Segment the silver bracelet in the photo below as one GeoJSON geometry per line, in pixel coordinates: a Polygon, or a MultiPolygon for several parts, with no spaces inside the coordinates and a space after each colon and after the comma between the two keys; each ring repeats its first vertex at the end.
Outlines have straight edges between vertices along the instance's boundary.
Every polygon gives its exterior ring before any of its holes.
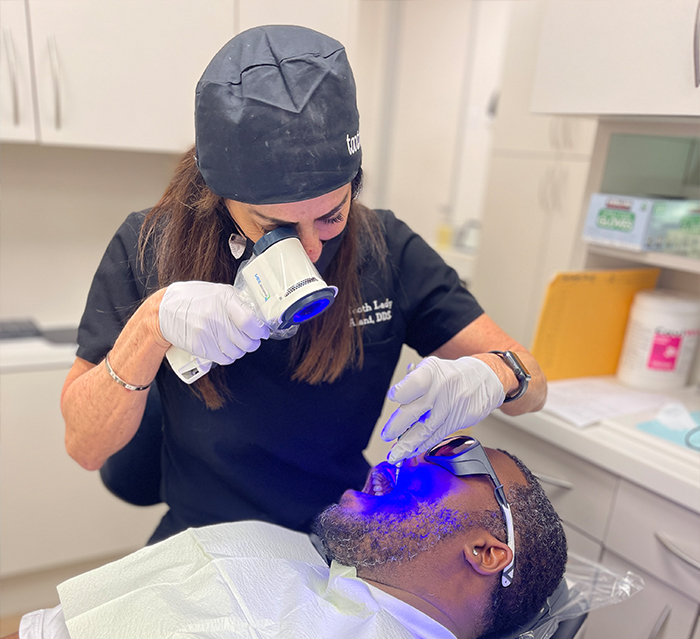
{"type": "Polygon", "coordinates": [[[130,391],[142,391],[146,390],[151,386],[152,382],[146,385],[142,385],[138,386],[129,384],[123,380],[115,373],[110,364],[109,359],[109,352],[105,357],[105,365],[108,372],[112,379],[119,384],[125,388],[130,391]]]}

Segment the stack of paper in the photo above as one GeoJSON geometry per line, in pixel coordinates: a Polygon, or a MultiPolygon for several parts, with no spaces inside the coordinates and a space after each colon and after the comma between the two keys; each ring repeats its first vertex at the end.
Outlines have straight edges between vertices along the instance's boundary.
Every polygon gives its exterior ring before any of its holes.
{"type": "Polygon", "coordinates": [[[548,396],[543,411],[553,414],[578,427],[588,426],[605,419],[657,410],[673,400],[670,396],[629,389],[610,379],[602,378],[581,378],[556,381],[548,385],[548,396]]]}

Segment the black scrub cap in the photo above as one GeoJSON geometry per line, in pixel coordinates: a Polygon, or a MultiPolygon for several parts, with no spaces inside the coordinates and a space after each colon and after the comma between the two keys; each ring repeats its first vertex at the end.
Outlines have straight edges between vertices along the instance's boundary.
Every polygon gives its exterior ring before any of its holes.
{"type": "Polygon", "coordinates": [[[197,84],[195,110],[197,164],[205,182],[216,195],[251,204],[271,204],[302,201],[328,193],[352,181],[360,168],[361,160],[359,125],[354,78],[342,44],[318,32],[298,26],[263,26],[244,31],[228,42],[211,61],[197,84]]]}

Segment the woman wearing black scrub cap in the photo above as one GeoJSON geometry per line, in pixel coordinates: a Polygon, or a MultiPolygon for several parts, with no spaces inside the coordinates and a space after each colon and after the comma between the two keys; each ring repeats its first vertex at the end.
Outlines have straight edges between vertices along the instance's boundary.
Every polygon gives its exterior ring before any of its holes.
{"type": "MultiPolygon", "coordinates": [[[[400,406],[382,432],[387,442],[403,434],[389,455],[392,464],[419,453],[457,429],[474,424],[500,406],[511,415],[542,408],[547,384],[533,356],[494,324],[437,253],[389,211],[371,211],[357,201],[362,179],[360,131],[353,77],[342,44],[318,32],[290,25],[248,29],[225,45],[206,69],[196,89],[196,146],[185,155],[162,199],[151,210],[131,214],[114,236],[95,275],[79,330],[77,359],[66,380],[62,397],[67,450],[83,467],[96,470],[131,442],[130,451],[144,445],[141,424],[149,393],[156,385],[162,406],[161,433],[157,433],[159,496],[170,508],[150,541],[162,539],[188,527],[241,519],[264,520],[307,531],[317,513],[346,489],[363,485],[368,466],[362,454],[376,423],[404,342],[427,358],[388,393],[400,406]],[[250,257],[253,243],[278,225],[292,227],[326,282],[340,289],[334,304],[287,340],[268,339],[270,331],[238,297],[232,286],[239,263],[250,257]],[[189,387],[176,376],[164,355],[171,345],[220,364],[189,387]]],[[[134,485],[141,480],[131,460],[134,485]]]]}

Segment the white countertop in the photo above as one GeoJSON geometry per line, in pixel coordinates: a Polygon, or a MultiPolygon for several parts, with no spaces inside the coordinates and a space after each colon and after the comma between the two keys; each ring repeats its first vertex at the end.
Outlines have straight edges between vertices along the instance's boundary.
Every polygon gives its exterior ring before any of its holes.
{"type": "MultiPolygon", "coordinates": [[[[509,417],[498,410],[493,416],[557,446],[610,472],[641,486],[700,514],[700,453],[680,446],[664,439],[637,429],[636,424],[655,418],[655,411],[602,420],[596,424],[580,428],[544,411],[513,417],[509,417]]],[[[700,396],[696,387],[673,392],[673,398],[684,403],[689,410],[698,410],[700,406],[700,396]]]]}
{"type": "Polygon", "coordinates": [[[54,343],[40,337],[0,340],[0,373],[10,373],[40,370],[66,369],[70,368],[74,361],[78,344],[54,343]]]}

